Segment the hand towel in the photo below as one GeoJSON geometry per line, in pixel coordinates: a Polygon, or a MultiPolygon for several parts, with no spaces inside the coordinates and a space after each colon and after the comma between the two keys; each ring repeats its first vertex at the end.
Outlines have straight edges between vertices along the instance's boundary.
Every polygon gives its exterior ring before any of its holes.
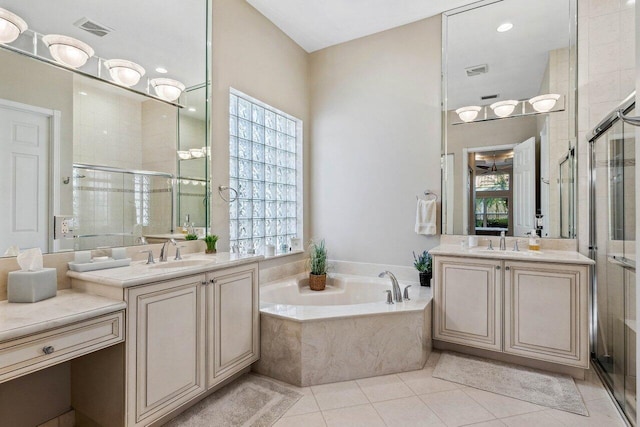
{"type": "Polygon", "coordinates": [[[415,232],[418,234],[427,235],[436,235],[436,216],[437,208],[436,200],[430,200],[418,199],[417,204],[415,232]]]}

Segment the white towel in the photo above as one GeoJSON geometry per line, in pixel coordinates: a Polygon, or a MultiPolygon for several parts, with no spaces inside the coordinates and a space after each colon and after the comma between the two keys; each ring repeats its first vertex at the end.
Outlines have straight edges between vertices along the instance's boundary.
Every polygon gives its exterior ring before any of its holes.
{"type": "Polygon", "coordinates": [[[437,208],[436,200],[430,200],[418,199],[417,204],[415,232],[418,234],[427,235],[436,235],[436,216],[437,208]]]}

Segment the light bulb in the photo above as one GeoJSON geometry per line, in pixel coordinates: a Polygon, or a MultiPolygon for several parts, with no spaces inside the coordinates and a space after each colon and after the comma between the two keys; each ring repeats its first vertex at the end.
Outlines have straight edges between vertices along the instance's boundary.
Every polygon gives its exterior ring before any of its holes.
{"type": "Polygon", "coordinates": [[[547,112],[551,110],[555,105],[560,96],[559,94],[544,94],[532,98],[528,101],[536,111],[541,112],[547,112]]]}
{"type": "Polygon", "coordinates": [[[515,108],[519,101],[513,100],[505,100],[507,101],[502,101],[491,104],[490,107],[496,115],[503,118],[508,116],[512,114],[515,108]]]}
{"type": "Polygon", "coordinates": [[[86,63],[88,59],[94,55],[94,50],[87,44],[79,40],[70,37],[59,35],[47,35],[42,38],[45,44],[47,45],[52,56],[57,62],[72,68],[77,68],[82,66],[86,63]]]}
{"type": "Polygon", "coordinates": [[[458,115],[461,120],[465,122],[469,122],[474,121],[482,107],[476,106],[466,106],[468,107],[463,107],[456,110],[455,111],[458,115]]]}
{"type": "Polygon", "coordinates": [[[4,44],[14,42],[21,33],[25,31],[28,27],[24,20],[15,14],[5,9],[0,8],[0,43],[4,44]]]}
{"type": "Polygon", "coordinates": [[[170,102],[177,100],[180,96],[185,87],[181,82],[171,79],[165,78],[157,78],[150,81],[158,97],[170,102]]]}
{"type": "Polygon", "coordinates": [[[113,80],[118,84],[128,87],[136,85],[145,73],[144,68],[133,62],[120,59],[112,59],[104,62],[113,80]]]}

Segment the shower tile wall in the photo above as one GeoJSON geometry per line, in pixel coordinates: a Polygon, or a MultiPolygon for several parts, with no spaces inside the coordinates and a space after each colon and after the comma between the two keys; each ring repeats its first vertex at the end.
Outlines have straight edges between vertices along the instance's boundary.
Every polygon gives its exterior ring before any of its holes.
{"type": "Polygon", "coordinates": [[[140,101],[113,92],[86,82],[83,78],[74,78],[74,122],[73,155],[74,163],[82,163],[130,169],[139,169],[142,161],[142,148],[140,143],[142,136],[142,114],[140,101]]]}
{"type": "Polygon", "coordinates": [[[635,89],[635,5],[625,0],[578,0],[578,94],[578,204],[577,209],[579,249],[583,254],[588,254],[589,236],[589,211],[588,148],[587,135],[605,115],[611,111],[635,89]]]}

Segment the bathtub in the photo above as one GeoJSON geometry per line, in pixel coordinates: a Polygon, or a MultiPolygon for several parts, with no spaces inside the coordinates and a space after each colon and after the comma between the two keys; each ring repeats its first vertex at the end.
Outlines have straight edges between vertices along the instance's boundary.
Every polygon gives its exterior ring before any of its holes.
{"type": "Polygon", "coordinates": [[[386,303],[386,290],[391,289],[391,279],[343,274],[329,274],[325,291],[311,291],[308,286],[308,273],[304,273],[262,285],[260,292],[261,346],[261,359],[253,366],[256,372],[299,386],[307,386],[421,369],[426,362],[431,350],[431,289],[419,286],[417,282],[400,281],[401,290],[408,284],[410,301],[390,305],[386,303]]]}

